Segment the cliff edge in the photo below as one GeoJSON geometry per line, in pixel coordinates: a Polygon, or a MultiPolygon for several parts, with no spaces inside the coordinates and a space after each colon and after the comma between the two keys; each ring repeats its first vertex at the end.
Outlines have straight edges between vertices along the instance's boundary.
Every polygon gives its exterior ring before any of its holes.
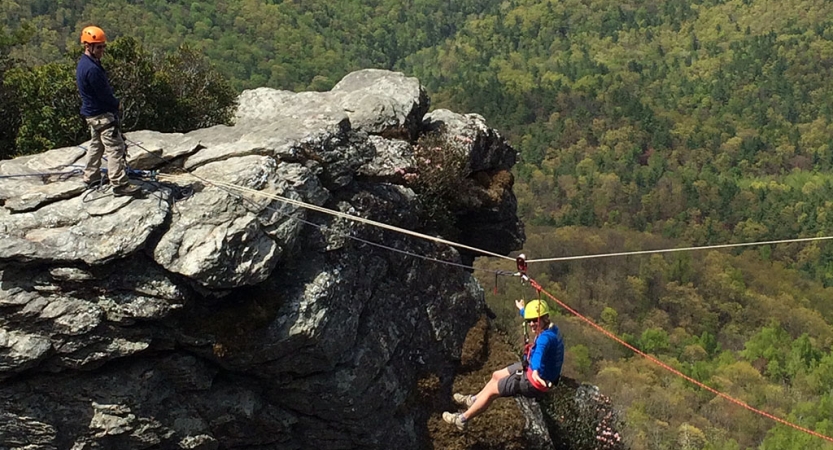
{"type": "Polygon", "coordinates": [[[129,164],[147,195],[137,198],[112,196],[106,189],[89,191],[72,170],[83,163],[84,144],[1,162],[0,189],[0,448],[30,449],[265,448],[298,449],[425,448],[425,412],[409,406],[420,381],[435,376],[449,393],[453,371],[459,363],[465,336],[485,310],[482,290],[465,267],[477,254],[234,189],[233,185],[448,239],[502,255],[520,248],[525,235],[517,215],[510,172],[517,154],[479,115],[429,110],[429,100],[419,81],[394,72],[365,70],[349,74],[329,92],[290,92],[261,88],[241,93],[235,126],[217,126],[182,134],[139,131],[128,133],[129,164]],[[448,163],[430,163],[431,154],[455,161],[457,197],[444,198],[445,216],[423,195],[430,170],[448,171],[448,163]]]}

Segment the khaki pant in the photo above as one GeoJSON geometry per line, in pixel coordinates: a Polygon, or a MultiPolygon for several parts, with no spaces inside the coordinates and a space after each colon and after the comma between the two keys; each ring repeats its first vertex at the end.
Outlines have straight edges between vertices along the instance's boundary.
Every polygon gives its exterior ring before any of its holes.
{"type": "Polygon", "coordinates": [[[111,185],[116,186],[125,185],[129,183],[126,171],[126,147],[119,128],[115,124],[116,118],[111,112],[85,119],[90,128],[92,140],[86,154],[87,158],[84,173],[84,181],[88,183],[101,179],[100,170],[102,155],[107,157],[107,173],[111,185]]]}

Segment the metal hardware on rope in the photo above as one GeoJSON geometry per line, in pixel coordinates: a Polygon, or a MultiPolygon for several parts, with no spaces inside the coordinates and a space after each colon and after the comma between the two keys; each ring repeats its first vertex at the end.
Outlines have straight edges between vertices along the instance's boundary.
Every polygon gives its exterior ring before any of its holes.
{"type": "Polygon", "coordinates": [[[526,275],[527,267],[528,267],[525,254],[520,254],[516,259],[516,263],[518,271],[518,275],[519,273],[521,277],[526,275]]]}

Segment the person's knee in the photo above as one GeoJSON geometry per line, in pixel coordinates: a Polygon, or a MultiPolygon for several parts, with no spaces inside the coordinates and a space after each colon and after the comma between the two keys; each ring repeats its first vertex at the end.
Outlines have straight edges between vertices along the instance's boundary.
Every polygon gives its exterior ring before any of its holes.
{"type": "Polygon", "coordinates": [[[511,375],[508,369],[504,368],[497,371],[493,372],[492,377],[493,380],[499,380],[507,377],[511,375]]]}

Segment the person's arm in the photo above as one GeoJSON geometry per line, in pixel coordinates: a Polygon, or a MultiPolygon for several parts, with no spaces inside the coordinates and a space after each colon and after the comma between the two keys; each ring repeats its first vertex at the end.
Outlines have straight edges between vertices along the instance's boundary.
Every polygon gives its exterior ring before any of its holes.
{"type": "Polygon", "coordinates": [[[117,116],[118,114],[120,101],[115,96],[112,88],[103,70],[103,69],[89,71],[90,72],[88,76],[90,85],[93,89],[93,94],[100,106],[117,116]]]}
{"type": "Polygon", "coordinates": [[[549,386],[552,384],[540,377],[539,370],[541,367],[542,359],[545,354],[551,342],[547,335],[540,335],[537,340],[534,351],[530,357],[529,366],[532,371],[532,376],[540,385],[549,386]]]}
{"type": "Polygon", "coordinates": [[[545,337],[539,336],[538,340],[535,344],[535,350],[529,358],[529,366],[532,371],[532,378],[537,382],[543,386],[550,387],[550,382],[542,378],[538,371],[541,367],[541,360],[546,352],[550,340],[545,337]]]}
{"type": "Polygon", "coordinates": [[[529,366],[533,373],[537,373],[541,366],[541,362],[547,342],[545,337],[544,339],[540,334],[536,340],[534,348],[529,357],[529,366]]]}

